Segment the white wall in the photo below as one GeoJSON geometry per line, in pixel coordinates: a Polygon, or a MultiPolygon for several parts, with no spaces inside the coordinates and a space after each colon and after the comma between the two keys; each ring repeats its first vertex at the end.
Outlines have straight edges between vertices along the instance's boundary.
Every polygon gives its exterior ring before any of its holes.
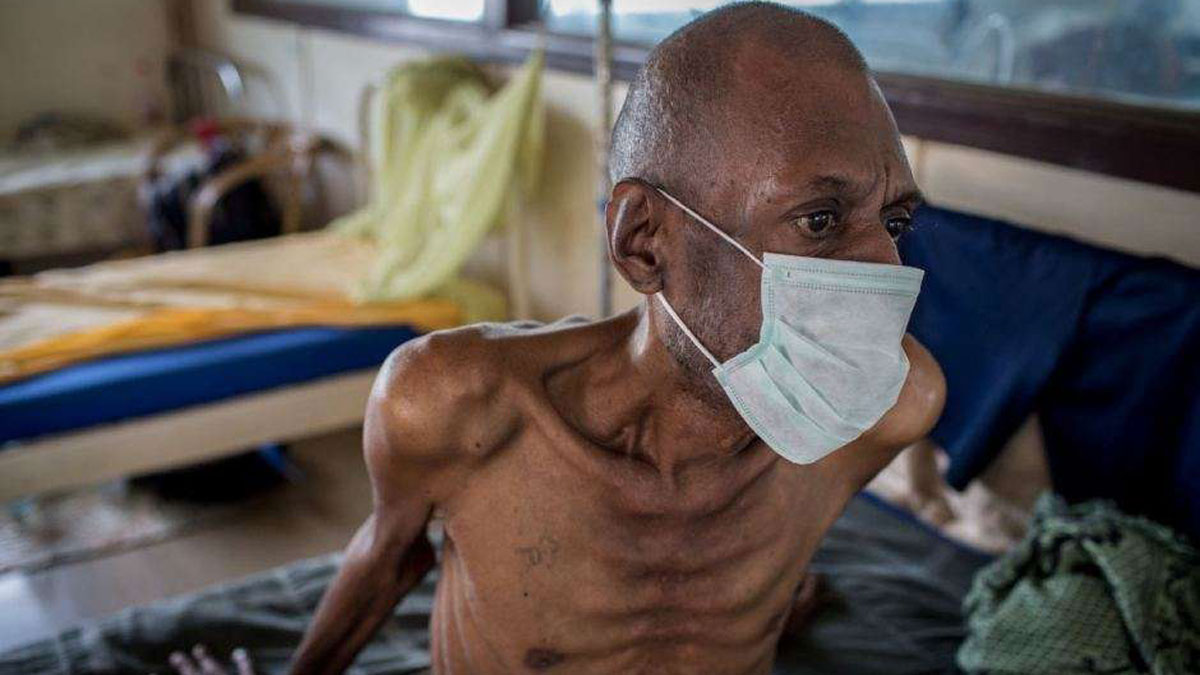
{"type": "Polygon", "coordinates": [[[162,65],[170,47],[165,0],[0,0],[0,141],[7,138],[19,124],[37,114],[50,111],[82,113],[112,119],[130,128],[140,125],[153,110],[165,113],[166,99],[162,65]]]}
{"type": "MultiPolygon", "coordinates": [[[[933,203],[998,217],[1136,253],[1163,255],[1200,267],[1200,196],[970,149],[909,138],[905,140],[919,182],[933,203]]],[[[593,186],[596,166],[589,131],[595,117],[594,88],[587,77],[549,71],[543,84],[549,115],[545,190],[526,215],[534,316],[548,319],[570,313],[596,314],[598,305],[598,268],[601,243],[595,219],[593,186]]],[[[351,142],[356,140],[358,98],[363,86],[398,62],[423,55],[423,50],[269,20],[232,15],[222,0],[197,0],[199,41],[272,74],[283,91],[290,117],[351,142]]],[[[479,255],[473,268],[490,278],[500,278],[498,248],[494,243],[479,255]]],[[[618,279],[616,293],[619,307],[629,306],[639,298],[618,279]]],[[[617,106],[625,90],[617,89],[617,106]]]]}
{"type": "Polygon", "coordinates": [[[1010,220],[1052,232],[1069,235],[1108,247],[1141,254],[1165,256],[1200,267],[1200,195],[967,148],[925,142],[916,146],[914,170],[931,203],[1010,220]]]}

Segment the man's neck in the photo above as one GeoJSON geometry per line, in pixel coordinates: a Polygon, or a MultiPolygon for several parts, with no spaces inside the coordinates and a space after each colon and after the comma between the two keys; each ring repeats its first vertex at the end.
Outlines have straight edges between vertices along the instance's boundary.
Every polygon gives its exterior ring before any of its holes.
{"type": "Polygon", "coordinates": [[[611,409],[605,415],[613,426],[621,431],[616,437],[622,450],[651,463],[663,474],[673,473],[686,464],[732,457],[749,444],[754,436],[708,372],[695,372],[673,355],[654,325],[654,313],[644,304],[616,322],[616,327],[624,333],[617,349],[609,350],[591,365],[594,377],[584,377],[609,391],[602,398],[611,402],[611,409]]]}

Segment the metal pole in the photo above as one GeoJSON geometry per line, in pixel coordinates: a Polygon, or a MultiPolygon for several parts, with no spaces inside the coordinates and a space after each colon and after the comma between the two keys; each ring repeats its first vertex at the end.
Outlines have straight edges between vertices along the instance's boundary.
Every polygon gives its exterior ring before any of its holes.
{"type": "Polygon", "coordinates": [[[612,312],[611,267],[609,260],[605,218],[605,208],[610,196],[611,186],[609,180],[607,163],[612,123],[612,47],[611,18],[612,0],[599,0],[594,54],[598,112],[596,121],[597,127],[594,135],[597,171],[596,200],[600,237],[599,312],[601,318],[609,316],[612,312]]]}

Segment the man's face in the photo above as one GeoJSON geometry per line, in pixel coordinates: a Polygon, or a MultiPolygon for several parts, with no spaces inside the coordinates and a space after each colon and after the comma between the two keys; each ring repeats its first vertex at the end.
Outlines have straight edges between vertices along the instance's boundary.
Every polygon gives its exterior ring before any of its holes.
{"type": "MultiPolygon", "coordinates": [[[[878,263],[900,264],[894,238],[905,231],[921,199],[890,113],[876,87],[863,75],[836,68],[798,68],[786,63],[753,63],[748,58],[739,78],[739,91],[728,100],[731,118],[727,135],[720,139],[725,155],[705,178],[701,202],[692,206],[761,257],[763,252],[878,263]]],[[[685,225],[687,281],[693,315],[699,317],[698,336],[724,361],[757,342],[761,321],[759,266],[695,222],[685,225]]]]}

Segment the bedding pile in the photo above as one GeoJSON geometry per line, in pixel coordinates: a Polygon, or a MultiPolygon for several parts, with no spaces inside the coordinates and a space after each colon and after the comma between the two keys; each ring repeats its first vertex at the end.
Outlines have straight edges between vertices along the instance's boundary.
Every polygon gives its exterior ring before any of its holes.
{"type": "Polygon", "coordinates": [[[1017,548],[979,573],[964,603],[970,634],[956,656],[960,667],[971,673],[1152,673],[1156,675],[1200,672],[1200,555],[1188,541],[1163,526],[1143,518],[1125,515],[1109,502],[1095,501],[1069,506],[1061,498],[1046,495],[1039,501],[1030,533],[1017,548]]]}
{"type": "Polygon", "coordinates": [[[408,325],[423,331],[452,327],[466,320],[497,318],[505,312],[503,298],[483,288],[473,295],[363,304],[353,300],[351,290],[368,261],[374,259],[374,243],[329,232],[317,232],[98,264],[79,269],[45,272],[29,278],[0,281],[0,383],[13,381],[94,358],[260,331],[309,326],[408,325]]]}

